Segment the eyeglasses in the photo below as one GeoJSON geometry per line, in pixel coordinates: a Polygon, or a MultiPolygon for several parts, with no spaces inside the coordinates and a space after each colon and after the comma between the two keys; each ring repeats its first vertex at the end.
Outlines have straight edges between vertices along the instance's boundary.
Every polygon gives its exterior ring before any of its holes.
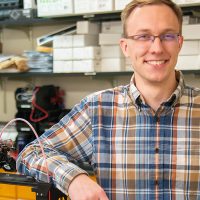
{"type": "Polygon", "coordinates": [[[178,33],[164,33],[166,34],[156,35],[158,36],[147,34],[142,34],[130,36],[125,37],[128,39],[130,39],[140,42],[151,42],[153,43],[156,38],[159,38],[161,42],[173,42],[178,41],[178,40],[180,36],[180,34],[178,33]]]}

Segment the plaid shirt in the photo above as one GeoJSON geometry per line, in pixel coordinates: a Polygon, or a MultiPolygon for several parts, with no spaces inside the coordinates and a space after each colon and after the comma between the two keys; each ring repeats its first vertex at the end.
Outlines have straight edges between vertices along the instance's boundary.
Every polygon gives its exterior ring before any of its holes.
{"type": "MultiPolygon", "coordinates": [[[[154,113],[151,108],[142,101],[139,92],[131,80],[130,84],[126,86],[122,86],[98,92],[88,96],[72,109],[73,110],[59,122],[41,136],[41,140],[45,148],[49,172],[52,181],[59,189],[66,193],[71,180],[80,173],[87,173],[75,165],[70,161],[88,162],[92,165],[97,176],[97,180],[104,190],[110,200],[188,200],[200,200],[200,89],[185,86],[181,72],[176,72],[179,83],[177,88],[168,100],[162,103],[158,110],[154,113]]],[[[45,162],[42,157],[40,148],[35,140],[31,145],[27,146],[19,156],[17,164],[19,172],[35,176],[37,179],[46,180],[45,166],[45,162]]]]}

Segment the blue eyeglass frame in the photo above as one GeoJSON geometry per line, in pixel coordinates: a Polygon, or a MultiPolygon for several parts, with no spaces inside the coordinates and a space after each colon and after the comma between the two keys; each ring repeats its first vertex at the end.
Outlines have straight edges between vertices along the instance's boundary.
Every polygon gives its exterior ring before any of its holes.
{"type": "Polygon", "coordinates": [[[181,36],[180,33],[165,33],[167,34],[156,35],[146,34],[142,34],[138,35],[128,36],[125,38],[130,39],[137,41],[149,41],[154,42],[156,38],[159,38],[161,42],[164,41],[174,41],[172,40],[177,39],[181,36]],[[145,36],[150,36],[145,39],[146,38],[144,38],[140,40],[141,39],[135,37],[139,37],[142,36],[140,37],[145,36]],[[165,36],[173,36],[173,37],[166,39],[165,36]]]}

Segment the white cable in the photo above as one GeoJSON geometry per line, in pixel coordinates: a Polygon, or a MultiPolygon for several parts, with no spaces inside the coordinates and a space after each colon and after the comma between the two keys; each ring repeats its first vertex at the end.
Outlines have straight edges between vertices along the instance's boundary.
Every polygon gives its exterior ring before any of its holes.
{"type": "Polygon", "coordinates": [[[45,155],[43,146],[41,142],[37,133],[31,124],[26,120],[22,118],[16,118],[12,120],[7,123],[0,132],[0,139],[1,141],[1,137],[7,127],[11,124],[16,121],[22,121],[26,123],[32,130],[35,135],[35,136],[37,139],[42,152],[43,157],[45,162],[45,165],[47,173],[47,179],[48,183],[50,183],[50,179],[49,174],[48,167],[46,159],[46,155],[45,155]]]}

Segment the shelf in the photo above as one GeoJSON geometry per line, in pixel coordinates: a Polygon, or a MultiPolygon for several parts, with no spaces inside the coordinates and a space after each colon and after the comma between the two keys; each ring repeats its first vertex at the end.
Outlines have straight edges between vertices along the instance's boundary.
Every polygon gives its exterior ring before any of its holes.
{"type": "Polygon", "coordinates": [[[39,17],[29,17],[31,18],[25,17],[21,17],[15,20],[11,18],[12,19],[1,19],[0,22],[0,27],[6,27],[17,26],[15,27],[24,26],[32,26],[37,25],[52,24],[59,23],[72,22],[80,20],[102,21],[111,20],[120,20],[120,11],[110,11],[108,12],[91,13],[79,14],[73,14],[65,16],[59,17],[54,17],[50,18],[46,17],[43,18],[39,17]]]}
{"type": "MultiPolygon", "coordinates": [[[[69,22],[73,22],[79,20],[86,20],[97,21],[116,20],[120,20],[120,18],[121,10],[111,11],[100,12],[79,14],[69,14],[65,16],[59,17],[61,16],[55,17],[46,17],[42,18],[37,16],[36,10],[32,10],[32,17],[29,18],[26,16],[23,17],[21,16],[17,19],[16,20],[12,18],[0,19],[0,27],[23,26],[30,26],[48,24],[62,23],[69,22]]],[[[194,11],[199,11],[200,13],[200,3],[193,3],[189,5],[187,4],[182,4],[180,5],[182,9],[184,15],[193,14],[194,11]]]]}
{"type": "MultiPolygon", "coordinates": [[[[3,77],[56,77],[61,76],[63,77],[68,76],[66,77],[75,76],[122,76],[131,75],[134,73],[130,71],[122,71],[120,72],[89,72],[67,73],[60,73],[42,72],[27,72],[9,73],[10,72],[2,73],[0,71],[0,78],[3,77]]],[[[191,74],[200,75],[200,70],[182,70],[183,74],[191,74]]]]}

